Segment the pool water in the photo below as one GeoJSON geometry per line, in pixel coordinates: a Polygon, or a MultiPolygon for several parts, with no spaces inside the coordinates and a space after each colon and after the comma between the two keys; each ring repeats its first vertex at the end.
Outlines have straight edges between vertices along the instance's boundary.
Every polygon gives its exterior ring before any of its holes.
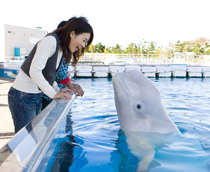
{"type": "MultiPolygon", "coordinates": [[[[114,101],[114,93],[112,85],[111,78],[89,78],[85,79],[76,79],[76,82],[81,85],[85,92],[84,97],[78,97],[71,109],[71,114],[63,121],[55,138],[52,143],[47,155],[50,155],[50,159],[46,161],[46,171],[54,171],[89,172],[132,172],[136,170],[139,159],[131,153],[127,143],[125,134],[120,128],[114,101]]],[[[155,172],[197,172],[210,171],[210,93],[209,88],[210,82],[210,78],[150,78],[154,84],[161,92],[163,101],[170,117],[175,123],[181,132],[181,135],[173,134],[162,136],[159,134],[148,133],[146,137],[150,138],[150,143],[155,151],[155,155],[153,160],[150,164],[148,171],[155,172]],[[158,140],[160,137],[162,140],[158,140]]],[[[142,139],[145,137],[139,137],[142,139]]]]}

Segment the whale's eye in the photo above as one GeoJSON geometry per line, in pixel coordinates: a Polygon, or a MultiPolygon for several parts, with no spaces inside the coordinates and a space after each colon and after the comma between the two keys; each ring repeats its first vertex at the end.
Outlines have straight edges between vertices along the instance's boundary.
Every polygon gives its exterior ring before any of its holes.
{"type": "Polygon", "coordinates": [[[141,109],[141,105],[139,104],[137,104],[137,109],[141,109]]]}

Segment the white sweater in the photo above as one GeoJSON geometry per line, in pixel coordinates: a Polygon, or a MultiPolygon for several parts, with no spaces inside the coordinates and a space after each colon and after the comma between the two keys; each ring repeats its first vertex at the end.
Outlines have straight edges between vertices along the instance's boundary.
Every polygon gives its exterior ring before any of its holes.
{"type": "MultiPolygon", "coordinates": [[[[18,90],[23,92],[30,93],[38,93],[42,92],[38,89],[38,87],[47,95],[51,98],[53,98],[55,94],[59,91],[59,89],[56,82],[53,83],[53,86],[50,85],[46,79],[45,81],[44,75],[43,77],[42,71],[45,67],[47,61],[49,57],[50,57],[55,53],[56,49],[56,41],[55,37],[51,36],[46,36],[48,37],[43,38],[38,44],[36,52],[32,61],[29,73],[31,77],[31,78],[27,75],[21,70],[20,71],[15,80],[12,86],[13,87],[18,90]]],[[[63,54],[61,50],[59,50],[57,59],[56,68],[57,69],[58,67],[63,54]]]]}

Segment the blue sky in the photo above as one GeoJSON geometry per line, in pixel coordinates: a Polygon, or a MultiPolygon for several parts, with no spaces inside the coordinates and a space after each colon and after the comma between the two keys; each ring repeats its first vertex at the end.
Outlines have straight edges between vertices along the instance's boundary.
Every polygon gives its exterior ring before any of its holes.
{"type": "Polygon", "coordinates": [[[34,1],[28,0],[12,0],[3,2],[0,8],[0,22],[2,23],[32,28],[41,27],[49,32],[55,29],[60,21],[67,20],[73,16],[83,16],[87,17],[94,30],[95,36],[93,44],[101,43],[108,46],[114,46],[115,44],[119,44],[125,46],[133,42],[138,44],[144,40],[157,42],[160,45],[165,45],[169,42],[175,42],[178,40],[183,41],[192,40],[201,37],[205,37],[210,39],[210,21],[209,17],[210,9],[210,0],[129,0],[108,0],[104,1],[96,0],[79,0],[81,1],[63,0],[58,1],[52,0],[38,0],[34,1]]]}

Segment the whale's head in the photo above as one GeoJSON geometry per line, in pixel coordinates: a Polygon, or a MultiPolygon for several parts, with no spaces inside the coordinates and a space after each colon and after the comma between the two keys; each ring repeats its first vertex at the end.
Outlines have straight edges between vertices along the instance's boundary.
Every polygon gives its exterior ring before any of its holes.
{"type": "Polygon", "coordinates": [[[120,124],[121,128],[125,131],[130,131],[151,132],[167,133],[174,132],[180,132],[175,125],[168,116],[159,91],[153,84],[150,80],[139,71],[132,70],[127,72],[120,72],[115,74],[112,78],[112,82],[114,89],[115,104],[117,111],[120,124]]]}

